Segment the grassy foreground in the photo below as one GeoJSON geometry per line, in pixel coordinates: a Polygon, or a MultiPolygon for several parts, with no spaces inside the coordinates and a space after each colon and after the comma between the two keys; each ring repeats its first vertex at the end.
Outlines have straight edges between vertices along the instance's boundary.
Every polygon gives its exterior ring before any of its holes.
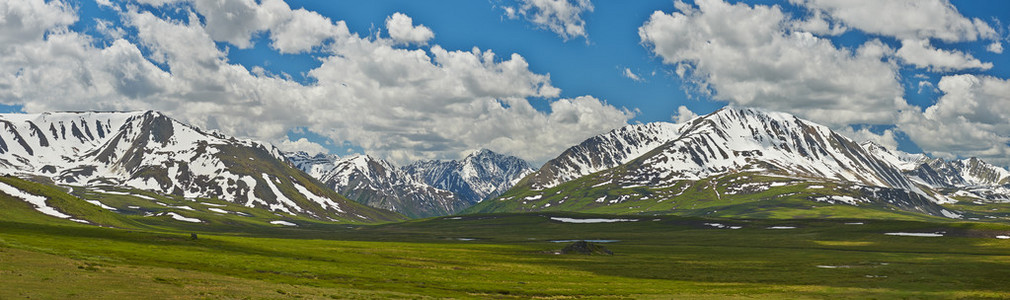
{"type": "Polygon", "coordinates": [[[996,235],[1010,235],[1010,226],[996,224],[861,220],[719,220],[684,217],[614,217],[638,221],[590,224],[563,223],[549,217],[612,218],[604,215],[518,214],[447,217],[381,225],[318,224],[307,227],[263,229],[254,234],[217,231],[212,223],[193,241],[188,231],[101,228],[87,225],[4,221],[0,223],[0,299],[31,298],[323,298],[346,299],[451,297],[456,298],[741,298],[1004,298],[1010,296],[1010,240],[995,239],[996,235]],[[566,244],[549,241],[575,239],[620,240],[604,245],[616,254],[612,256],[553,255],[566,244]],[[943,237],[889,236],[886,232],[943,232],[943,237]],[[738,229],[719,228],[710,223],[742,227],[738,229]],[[795,229],[767,229],[776,226],[795,229]]]}

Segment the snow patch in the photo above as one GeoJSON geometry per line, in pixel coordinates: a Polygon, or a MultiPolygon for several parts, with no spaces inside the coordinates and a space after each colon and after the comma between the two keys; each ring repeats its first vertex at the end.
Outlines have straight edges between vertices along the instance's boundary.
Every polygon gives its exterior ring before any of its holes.
{"type": "Polygon", "coordinates": [[[962,216],[963,215],[959,214],[949,211],[945,209],[941,209],[941,211],[942,215],[948,218],[956,219],[960,219],[962,216]]]}
{"type": "Polygon", "coordinates": [[[195,223],[202,223],[203,221],[199,219],[186,217],[174,212],[168,212],[163,215],[167,215],[176,220],[195,223]]]}
{"type": "Polygon", "coordinates": [[[86,202],[87,202],[100,207],[104,209],[112,211],[116,211],[117,209],[113,207],[108,206],[104,204],[97,200],[86,200],[86,202]]]}
{"type": "Polygon", "coordinates": [[[300,207],[293,201],[285,196],[276,186],[273,182],[268,174],[262,172],[262,178],[267,184],[270,189],[275,196],[278,204],[273,204],[269,205],[271,210],[279,210],[287,213],[291,215],[296,215],[287,207],[291,207],[298,211],[302,211],[300,207]]]}
{"type": "Polygon", "coordinates": [[[772,226],[770,227],[765,228],[768,229],[772,229],[776,230],[785,229],[796,229],[796,227],[790,226],[772,226]]]}
{"type": "Polygon", "coordinates": [[[149,200],[157,200],[154,198],[149,196],[138,194],[130,194],[130,195],[135,197],[144,199],[149,200]]]}
{"type": "Polygon", "coordinates": [[[705,225],[722,229],[740,229],[743,227],[741,226],[736,226],[726,225],[719,223],[703,223],[703,225],[705,225]]]}
{"type": "Polygon", "coordinates": [[[304,196],[309,200],[314,202],[318,204],[325,209],[325,208],[329,207],[341,213],[344,213],[339,204],[331,199],[326,197],[316,195],[303,186],[297,183],[293,183],[294,187],[304,196]]]}
{"type": "Polygon", "coordinates": [[[945,235],[938,233],[920,233],[898,232],[893,232],[891,233],[885,233],[885,235],[894,236],[901,236],[920,237],[941,237],[945,235]]]}
{"type": "Polygon", "coordinates": [[[173,208],[186,210],[191,211],[195,211],[195,209],[189,206],[169,206],[167,207],[173,208]]]}
{"type": "Polygon", "coordinates": [[[581,219],[570,218],[556,217],[552,217],[549,219],[556,221],[567,223],[603,223],[626,222],[635,222],[639,219],[603,219],[599,218],[581,219]]]}
{"type": "Polygon", "coordinates": [[[227,214],[232,213],[229,211],[218,208],[211,207],[213,208],[208,208],[208,210],[214,212],[218,213],[227,214]]]}
{"type": "Polygon", "coordinates": [[[293,226],[299,226],[296,224],[291,222],[280,220],[274,220],[276,221],[271,221],[268,223],[276,225],[293,226]]]}
{"type": "Polygon", "coordinates": [[[2,182],[0,182],[0,191],[9,195],[20,198],[33,205],[37,211],[44,213],[44,214],[60,218],[70,218],[71,216],[58,211],[53,207],[47,205],[46,202],[47,198],[31,194],[20,190],[12,186],[2,182]]]}

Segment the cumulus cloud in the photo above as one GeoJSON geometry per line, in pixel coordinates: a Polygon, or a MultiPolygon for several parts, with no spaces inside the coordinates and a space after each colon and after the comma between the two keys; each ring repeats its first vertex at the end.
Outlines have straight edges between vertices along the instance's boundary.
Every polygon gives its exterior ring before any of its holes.
{"type": "Polygon", "coordinates": [[[580,36],[588,39],[588,35],[585,28],[585,22],[582,17],[583,12],[592,12],[595,8],[589,0],[516,0],[518,9],[510,6],[504,8],[506,16],[511,19],[515,19],[521,16],[525,16],[528,21],[541,28],[552,31],[566,41],[580,36]]]}
{"type": "Polygon", "coordinates": [[[894,37],[901,39],[923,39],[936,38],[947,42],[974,41],[978,39],[992,40],[998,38],[996,31],[985,22],[977,18],[971,19],[964,17],[948,0],[895,0],[889,1],[867,0],[789,0],[791,2],[828,15],[848,26],[868,33],[894,37]]]}
{"type": "Polygon", "coordinates": [[[640,76],[636,74],[629,68],[624,68],[622,75],[625,77],[630,79],[634,81],[640,82],[644,81],[640,76]]]}
{"type": "Polygon", "coordinates": [[[964,74],[943,77],[937,85],[944,94],[938,101],[923,112],[913,111],[903,113],[898,123],[900,129],[907,133],[914,142],[931,154],[943,157],[957,157],[978,156],[996,164],[1006,165],[1010,164],[1010,145],[1010,121],[1010,90],[1010,81],[993,77],[964,74]]]}
{"type": "Polygon", "coordinates": [[[838,127],[847,124],[885,124],[891,122],[899,109],[907,107],[895,65],[884,60],[893,50],[875,39],[867,42],[854,51],[836,47],[828,40],[816,36],[808,32],[792,30],[793,19],[789,19],[778,6],[730,4],[717,0],[699,0],[696,7],[677,1],[678,11],[670,13],[656,12],[639,28],[639,35],[643,43],[665,63],[675,66],[677,75],[696,85],[701,92],[710,94],[712,98],[744,106],[755,106],[794,113],[808,119],[838,127]]]}
{"type": "Polygon", "coordinates": [[[818,35],[836,36],[845,33],[848,29],[843,25],[832,21],[819,10],[814,10],[807,18],[801,21],[791,22],[790,25],[794,30],[809,32],[818,35]]]}
{"type": "Polygon", "coordinates": [[[0,5],[0,47],[7,47],[41,38],[45,32],[67,26],[77,21],[77,17],[70,5],[62,1],[25,0],[21,1],[3,1],[0,5]]]}
{"type": "Polygon", "coordinates": [[[407,44],[426,44],[435,36],[431,29],[423,25],[414,26],[412,18],[402,13],[397,12],[386,18],[386,26],[389,34],[392,39],[400,43],[407,44]]]}
{"type": "Polygon", "coordinates": [[[997,41],[992,43],[987,46],[987,51],[994,53],[1001,54],[1003,51],[1003,47],[1001,42],[997,41]]]}
{"type": "Polygon", "coordinates": [[[902,46],[896,51],[896,56],[902,59],[906,63],[914,65],[919,68],[927,68],[931,70],[944,72],[951,71],[969,69],[974,69],[987,70],[993,67],[992,63],[986,62],[984,63],[970,55],[956,50],[945,50],[933,48],[930,44],[928,40],[902,40],[902,46]]]}
{"type": "Polygon", "coordinates": [[[699,115],[695,113],[685,106],[682,105],[677,108],[677,114],[670,118],[676,123],[684,123],[693,119],[699,116],[699,115]]]}
{"type": "Polygon", "coordinates": [[[938,93],[939,91],[931,82],[927,81],[919,81],[918,84],[918,88],[917,93],[921,94],[925,92],[929,92],[938,93]]]}
{"type": "MultiPolygon", "coordinates": [[[[279,1],[265,0],[258,2],[227,0],[209,4],[180,5],[175,18],[150,12],[143,6],[130,6],[118,13],[129,36],[115,40],[105,46],[96,45],[88,35],[64,29],[66,22],[48,22],[16,44],[0,44],[0,103],[24,105],[25,112],[60,110],[161,110],[184,122],[234,135],[279,143],[283,147],[305,146],[318,149],[301,141],[288,141],[285,134],[292,128],[303,127],[339,142],[348,141],[363,148],[366,153],[403,162],[418,159],[455,158],[466,149],[485,148],[512,154],[534,161],[544,161],[582,139],[626,124],[634,113],[590,96],[556,100],[561,91],[551,84],[550,75],[532,72],[527,61],[517,53],[500,57],[490,50],[448,50],[434,44],[429,50],[399,48],[396,41],[375,36],[363,38],[348,32],[343,22],[330,20],[314,12],[291,9],[279,1]],[[240,47],[254,34],[268,34],[273,48],[283,52],[314,50],[322,65],[305,73],[313,83],[303,84],[230,62],[216,42],[225,42],[240,47]],[[244,24],[210,21],[211,16],[228,5],[249,5],[248,15],[264,23],[244,24]],[[550,113],[534,109],[528,97],[550,102],[550,113]],[[270,17],[262,17],[260,11],[269,11],[270,17]]],[[[171,0],[153,4],[170,5],[171,0]]]]}
{"type": "Polygon", "coordinates": [[[292,152],[303,151],[311,155],[313,155],[321,153],[328,154],[329,152],[325,147],[317,143],[312,142],[305,138],[301,138],[292,142],[290,139],[285,139],[278,143],[274,143],[274,145],[283,151],[288,152],[292,152]]]}
{"type": "Polygon", "coordinates": [[[843,127],[845,128],[836,129],[835,131],[842,135],[847,137],[857,142],[862,142],[869,141],[877,144],[887,149],[893,150],[897,149],[898,145],[894,130],[890,129],[885,130],[880,134],[873,133],[873,132],[866,128],[855,129],[851,127],[843,127]]]}
{"type": "Polygon", "coordinates": [[[204,29],[213,40],[227,42],[239,48],[253,47],[251,39],[257,33],[269,31],[272,47],[282,53],[300,53],[309,51],[327,41],[346,38],[350,35],[345,23],[340,21],[334,23],[330,19],[316,13],[301,9],[292,10],[283,0],[263,0],[258,3],[254,0],[139,0],[139,2],[158,7],[181,2],[192,2],[195,12],[205,19],[204,29]]]}

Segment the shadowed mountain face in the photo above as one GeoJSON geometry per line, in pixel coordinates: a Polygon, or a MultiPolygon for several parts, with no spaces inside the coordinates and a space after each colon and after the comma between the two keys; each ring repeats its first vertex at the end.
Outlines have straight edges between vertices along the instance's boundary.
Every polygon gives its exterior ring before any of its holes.
{"type": "Polygon", "coordinates": [[[174,120],[160,113],[150,111],[119,113],[57,113],[0,115],[0,122],[7,128],[0,133],[0,165],[9,174],[26,174],[47,176],[57,183],[77,185],[107,185],[129,187],[192,198],[217,198],[251,207],[258,207],[284,214],[299,215],[326,220],[381,221],[397,219],[396,214],[372,209],[347,200],[287,163],[277,149],[267,144],[209,133],[174,120]]]}
{"type": "Polygon", "coordinates": [[[732,199],[763,200],[799,199],[836,205],[876,205],[876,209],[906,211],[954,218],[960,214],[942,208],[940,204],[953,202],[950,192],[938,188],[963,188],[982,185],[997,188],[1008,181],[1007,171],[974,159],[954,161],[931,160],[922,155],[914,155],[887,149],[871,144],[858,144],[826,127],[788,114],[751,109],[725,108],[681,124],[659,123],[627,126],[590,139],[569,149],[520,182],[500,198],[479,204],[469,211],[478,212],[559,210],[613,212],[606,207],[627,208],[627,212],[646,213],[650,211],[684,209],[676,204],[655,204],[670,200],[674,202],[685,193],[707,191],[698,195],[727,201],[723,209],[735,206],[732,199]]]}

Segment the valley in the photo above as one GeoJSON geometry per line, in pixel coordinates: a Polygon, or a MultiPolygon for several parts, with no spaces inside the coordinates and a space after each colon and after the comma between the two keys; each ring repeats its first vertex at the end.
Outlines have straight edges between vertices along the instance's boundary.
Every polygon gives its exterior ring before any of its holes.
{"type": "Polygon", "coordinates": [[[143,299],[155,292],[161,297],[206,298],[330,298],[347,299],[452,297],[457,298],[556,298],[579,297],[606,298],[827,298],[998,298],[1010,292],[1004,283],[1008,272],[1010,245],[994,236],[1010,234],[1010,226],[846,219],[842,220],[735,220],[677,217],[642,218],[636,221],[593,224],[565,223],[550,219],[611,219],[609,215],[551,214],[479,215],[380,225],[352,226],[337,224],[294,228],[278,227],[239,234],[207,224],[194,241],[189,232],[112,229],[89,226],[0,222],[0,256],[4,298],[88,298],[112,295],[143,299]],[[605,239],[614,256],[557,255],[552,253],[565,245],[551,240],[605,239]],[[943,232],[940,237],[891,236],[891,232],[943,232]]]}
{"type": "MultiPolygon", "coordinates": [[[[19,141],[0,155],[10,165],[0,181],[0,280],[0,298],[150,298],[320,298],[343,299],[408,298],[801,298],[1000,298],[1010,293],[1005,282],[1010,270],[1010,209],[1004,191],[1010,172],[978,160],[948,161],[894,152],[871,144],[857,144],[818,125],[786,115],[746,109],[725,109],[684,124],[633,125],[586,140],[535,170],[523,161],[483,149],[456,161],[424,161],[402,167],[361,154],[344,157],[280,152],[271,146],[201,131],[152,112],[114,115],[124,123],[118,131],[103,130],[103,137],[65,139],[51,132],[53,143],[42,145],[44,135],[16,134],[5,139],[19,141]],[[562,254],[562,248],[582,240],[607,249],[591,255],[562,254]],[[57,168],[52,161],[73,162],[57,168]]],[[[64,122],[86,124],[77,113],[64,122]]]]}

